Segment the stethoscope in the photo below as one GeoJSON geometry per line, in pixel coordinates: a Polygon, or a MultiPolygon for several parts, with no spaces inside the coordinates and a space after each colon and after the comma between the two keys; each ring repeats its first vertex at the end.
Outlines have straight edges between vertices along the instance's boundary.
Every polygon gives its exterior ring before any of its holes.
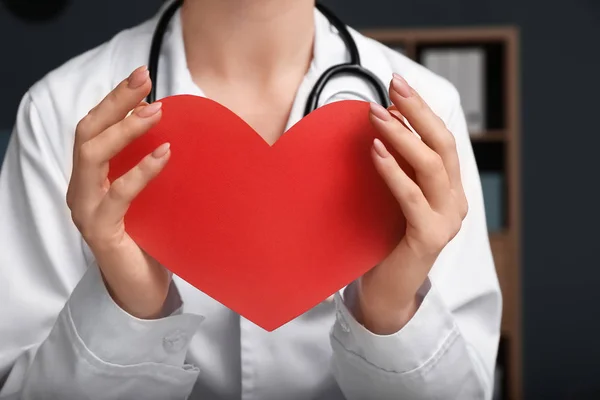
{"type": "MultiPolygon", "coordinates": [[[[335,65],[327,69],[318,79],[308,96],[304,112],[304,116],[315,110],[318,106],[318,102],[325,85],[334,77],[338,75],[353,75],[367,81],[375,89],[380,104],[387,108],[390,104],[386,87],[372,72],[361,66],[360,57],[357,46],[345,24],[328,9],[321,4],[317,3],[317,8],[337,30],[346,47],[350,57],[350,62],[335,65]]],[[[157,82],[158,66],[160,50],[162,45],[164,35],[169,23],[175,13],[182,4],[184,0],[176,0],[168,6],[160,18],[156,27],[152,40],[148,67],[150,77],[152,82],[157,82]]],[[[153,85],[150,93],[147,98],[147,102],[152,104],[156,99],[156,85],[153,85]]]]}

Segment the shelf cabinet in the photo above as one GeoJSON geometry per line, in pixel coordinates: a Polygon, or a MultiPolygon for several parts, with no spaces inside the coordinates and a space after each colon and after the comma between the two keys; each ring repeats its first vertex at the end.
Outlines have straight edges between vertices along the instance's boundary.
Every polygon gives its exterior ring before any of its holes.
{"type": "MultiPolygon", "coordinates": [[[[518,74],[519,34],[515,27],[499,27],[487,28],[477,27],[472,28],[364,29],[362,33],[402,53],[408,57],[428,67],[423,61],[423,55],[432,49],[461,52],[467,49],[477,49],[484,57],[482,76],[483,96],[482,114],[485,118],[482,129],[472,132],[471,139],[479,170],[482,178],[495,174],[501,177],[501,197],[495,206],[500,206],[501,217],[498,223],[488,223],[490,243],[503,296],[502,335],[498,358],[502,368],[499,391],[503,400],[522,400],[521,373],[521,340],[520,249],[520,216],[519,113],[519,78],[518,74]]],[[[486,200],[486,212],[488,206],[492,200],[489,196],[486,200]]],[[[461,87],[457,87],[464,101],[461,87]]],[[[484,186],[484,198],[487,193],[484,186]]]]}

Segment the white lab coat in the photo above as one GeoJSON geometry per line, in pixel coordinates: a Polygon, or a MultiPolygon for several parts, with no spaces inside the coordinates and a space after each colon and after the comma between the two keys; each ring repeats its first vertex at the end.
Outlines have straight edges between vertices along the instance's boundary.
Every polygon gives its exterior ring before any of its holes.
{"type": "MultiPolygon", "coordinates": [[[[272,333],[266,332],[176,277],[168,299],[169,316],[155,321],[138,320],[124,312],[108,296],[92,256],[72,222],[65,198],[71,167],[74,132],[77,122],[135,67],[146,63],[156,18],[121,33],[108,42],[73,59],[47,75],[26,93],[21,103],[0,178],[0,399],[157,399],[242,400],[490,399],[501,320],[501,296],[488,240],[480,182],[457,91],[451,84],[405,57],[353,31],[364,65],[387,83],[395,71],[409,81],[455,134],[470,211],[459,234],[443,251],[421,291],[424,300],[415,316],[400,332],[386,336],[373,335],[356,321],[346,305],[353,297],[353,285],[272,333]]],[[[185,93],[203,95],[187,71],[178,12],[170,23],[161,54],[157,96],[185,93]]],[[[326,68],[346,60],[347,52],[339,37],[322,15],[315,11],[316,29],[314,60],[296,95],[288,127],[300,119],[309,88],[326,68]]],[[[358,78],[339,78],[327,85],[320,104],[346,98],[376,100],[373,90],[358,78]]]]}

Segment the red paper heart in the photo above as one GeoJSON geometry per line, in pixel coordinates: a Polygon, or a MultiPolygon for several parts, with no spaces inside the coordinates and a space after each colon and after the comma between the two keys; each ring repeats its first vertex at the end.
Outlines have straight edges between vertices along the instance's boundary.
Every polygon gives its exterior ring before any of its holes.
{"type": "Polygon", "coordinates": [[[362,275],[382,260],[396,245],[404,232],[405,224],[398,204],[373,166],[371,155],[372,140],[377,134],[369,120],[369,104],[361,101],[336,102],[317,109],[286,132],[274,145],[270,146],[238,116],[223,106],[209,99],[187,95],[163,98],[163,115],[160,123],[121,152],[110,163],[110,180],[119,177],[162,143],[170,141],[172,153],[166,168],[135,199],[125,216],[126,230],[141,247],[174,273],[200,290],[266,330],[271,331],[303,313],[362,275]]]}

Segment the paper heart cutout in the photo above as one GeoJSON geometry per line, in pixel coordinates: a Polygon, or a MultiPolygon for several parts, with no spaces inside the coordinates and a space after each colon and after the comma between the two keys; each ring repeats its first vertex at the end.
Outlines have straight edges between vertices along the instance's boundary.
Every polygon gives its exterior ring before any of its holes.
{"type": "Polygon", "coordinates": [[[364,274],[390,253],[404,234],[405,223],[398,204],[374,167],[371,156],[372,139],[378,135],[369,120],[369,104],[361,101],[342,101],[323,106],[302,119],[271,146],[238,116],[225,107],[209,99],[188,95],[178,95],[162,99],[163,115],[160,123],[111,160],[109,180],[119,177],[162,143],[170,141],[172,154],[166,168],[134,200],[125,217],[126,230],[140,246],[163,265],[195,287],[266,330],[271,331],[300,315],[364,274]]]}

